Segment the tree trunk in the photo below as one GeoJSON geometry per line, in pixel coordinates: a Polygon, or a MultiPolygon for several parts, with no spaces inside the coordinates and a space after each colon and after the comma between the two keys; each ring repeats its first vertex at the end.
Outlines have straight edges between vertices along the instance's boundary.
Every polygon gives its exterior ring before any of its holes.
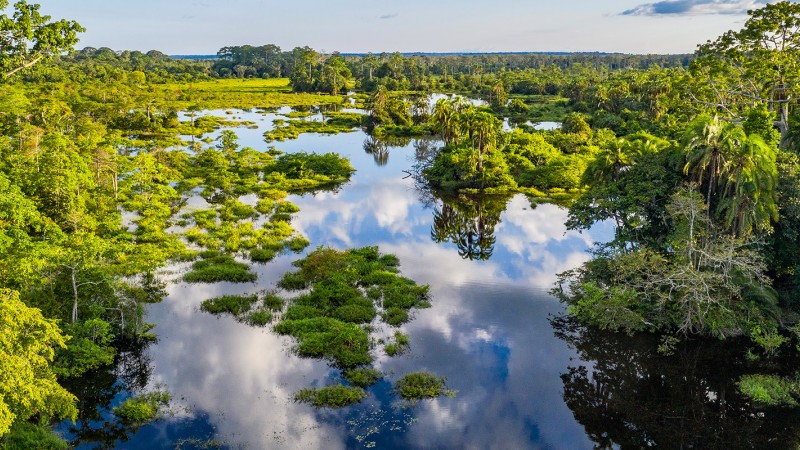
{"type": "Polygon", "coordinates": [[[78,318],[78,287],[76,277],[76,268],[72,267],[71,269],[71,279],[73,290],[74,298],[71,317],[71,323],[75,324],[78,318]]]}

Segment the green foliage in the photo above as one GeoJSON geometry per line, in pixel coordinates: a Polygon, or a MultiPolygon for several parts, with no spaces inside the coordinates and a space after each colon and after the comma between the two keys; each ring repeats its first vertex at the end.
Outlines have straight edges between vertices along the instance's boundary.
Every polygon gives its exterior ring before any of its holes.
{"type": "Polygon", "coordinates": [[[0,438],[0,450],[27,450],[31,449],[44,450],[66,450],[70,447],[67,442],[59,436],[53,433],[48,427],[34,424],[29,422],[21,421],[14,424],[8,434],[0,438]]]}
{"type": "MultiPolygon", "coordinates": [[[[0,55],[0,75],[5,78],[45,60],[69,50],[78,42],[77,34],[86,30],[74,21],[62,20],[51,22],[51,17],[40,13],[38,4],[29,5],[25,0],[14,3],[14,13],[10,16],[6,14],[0,15],[3,33],[5,37],[3,51],[0,55]]],[[[8,6],[8,0],[0,0],[0,10],[5,10],[8,6]]]]}
{"type": "Polygon", "coordinates": [[[276,119],[273,130],[264,133],[264,140],[268,143],[278,141],[282,142],[288,139],[297,139],[301,133],[314,133],[331,135],[333,134],[346,133],[355,131],[352,122],[347,120],[330,120],[325,122],[305,120],[291,120],[285,121],[281,119],[276,119]]]}
{"type": "Polygon", "coordinates": [[[305,388],[295,393],[293,397],[296,402],[307,403],[317,407],[340,408],[351,404],[360,402],[366,395],[365,391],[359,387],[355,387],[339,385],[333,385],[321,388],[305,388]]]}
{"type": "Polygon", "coordinates": [[[343,375],[347,381],[355,386],[362,388],[366,388],[373,385],[379,381],[382,376],[380,372],[372,368],[358,368],[345,371],[343,375]]]}
{"type": "Polygon", "coordinates": [[[120,405],[113,409],[114,415],[121,419],[123,423],[141,425],[152,421],[158,418],[160,410],[168,405],[171,400],[170,393],[163,391],[155,391],[129,398],[120,405]]]}
{"type": "Polygon", "coordinates": [[[761,406],[798,406],[797,399],[800,394],[800,383],[794,378],[787,378],[770,375],[755,374],[742,376],[738,384],[739,390],[757,404],[761,406]]]}
{"type": "Polygon", "coordinates": [[[361,324],[371,323],[380,312],[383,319],[392,326],[408,321],[410,309],[429,307],[427,286],[418,286],[412,281],[397,274],[398,259],[392,255],[381,255],[375,246],[344,251],[338,251],[328,248],[319,248],[304,258],[293,263],[300,271],[287,273],[278,284],[288,290],[312,289],[308,293],[292,299],[291,304],[274,328],[277,333],[293,336],[298,342],[296,349],[301,356],[329,359],[336,367],[351,369],[371,362],[369,333],[361,324]]]}
{"type": "Polygon", "coordinates": [[[190,283],[212,283],[224,281],[240,283],[253,282],[257,279],[257,275],[249,270],[249,265],[237,262],[231,256],[218,256],[198,261],[192,264],[192,270],[183,276],[183,280],[190,283]]]}
{"type": "Polygon", "coordinates": [[[405,375],[396,382],[395,387],[401,397],[407,400],[414,400],[426,398],[434,398],[443,395],[452,396],[456,394],[446,388],[446,382],[443,377],[439,377],[429,372],[418,372],[405,375]]]}
{"type": "Polygon", "coordinates": [[[39,310],[28,307],[20,301],[18,293],[3,288],[0,292],[0,373],[4,374],[3,381],[0,385],[0,436],[7,434],[10,430],[13,423],[24,421],[34,416],[46,419],[75,419],[77,415],[76,398],[57,383],[55,375],[50,367],[54,354],[54,347],[64,348],[67,342],[53,321],[45,319],[39,310]]]}
{"type": "Polygon", "coordinates": [[[200,310],[214,314],[227,313],[236,316],[238,316],[249,310],[258,300],[257,295],[224,295],[226,296],[217,297],[205,300],[201,303],[200,310]]]}
{"type": "MultiPolygon", "coordinates": [[[[609,329],[663,331],[723,337],[776,327],[775,312],[776,297],[766,278],[763,258],[752,249],[752,243],[716,232],[708,214],[707,207],[698,193],[684,190],[673,195],[667,208],[671,223],[671,233],[664,244],[670,251],[662,254],[648,247],[613,249],[599,252],[595,259],[579,269],[561,275],[562,286],[553,292],[569,305],[569,311],[587,323],[609,329]]],[[[766,344],[774,341],[761,336],[766,344]]]]}
{"type": "Polygon", "coordinates": [[[53,368],[55,373],[63,378],[70,377],[78,377],[90,370],[109,365],[113,363],[116,352],[115,348],[111,345],[114,338],[110,324],[100,319],[91,319],[84,322],[79,322],[66,327],[64,331],[71,336],[66,348],[57,351],[57,358],[53,368]]]}

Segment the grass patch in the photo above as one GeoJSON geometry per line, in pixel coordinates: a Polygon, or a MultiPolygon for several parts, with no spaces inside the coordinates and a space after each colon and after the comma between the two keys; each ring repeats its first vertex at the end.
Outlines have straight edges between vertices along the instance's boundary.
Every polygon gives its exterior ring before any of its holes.
{"type": "Polygon", "coordinates": [[[426,398],[434,398],[443,395],[453,396],[455,392],[446,389],[446,381],[443,377],[439,377],[429,372],[418,372],[405,375],[397,381],[395,388],[402,398],[409,400],[414,400],[426,398]]]}
{"type": "Polygon", "coordinates": [[[359,402],[367,395],[362,388],[339,385],[334,385],[321,388],[306,388],[299,391],[294,394],[294,401],[303,403],[307,403],[317,407],[323,407],[338,408],[359,402]]]}
{"type": "Polygon", "coordinates": [[[222,255],[198,261],[192,264],[192,270],[183,276],[183,280],[190,283],[208,283],[223,282],[223,281],[240,283],[256,281],[257,275],[249,270],[249,265],[237,262],[231,257],[226,255],[222,255]]]}
{"type": "Polygon", "coordinates": [[[770,375],[755,374],[757,375],[743,375],[738,384],[739,390],[754,402],[763,406],[798,406],[797,397],[800,396],[800,380],[770,375]]]}
{"type": "Polygon", "coordinates": [[[220,314],[227,313],[236,316],[238,316],[250,310],[254,304],[258,301],[257,295],[226,295],[205,300],[201,303],[200,309],[211,314],[220,314]]]}
{"type": "Polygon", "coordinates": [[[119,418],[123,423],[141,425],[152,421],[158,418],[160,409],[169,405],[171,398],[169,392],[157,391],[129,398],[119,406],[113,409],[113,414],[119,418]]]}
{"type": "Polygon", "coordinates": [[[357,387],[366,388],[375,384],[382,377],[381,373],[373,368],[369,367],[370,368],[361,368],[348,370],[343,373],[343,377],[350,383],[357,387]]]}
{"type": "Polygon", "coordinates": [[[324,122],[303,120],[289,120],[275,119],[273,130],[264,133],[264,140],[268,143],[272,142],[298,138],[301,133],[336,134],[355,131],[349,121],[340,121],[342,120],[324,122]]]}
{"type": "Polygon", "coordinates": [[[395,331],[394,338],[394,342],[387,343],[384,348],[384,350],[388,356],[392,357],[400,355],[406,353],[410,348],[410,339],[407,335],[403,333],[399,331],[395,331]]]}

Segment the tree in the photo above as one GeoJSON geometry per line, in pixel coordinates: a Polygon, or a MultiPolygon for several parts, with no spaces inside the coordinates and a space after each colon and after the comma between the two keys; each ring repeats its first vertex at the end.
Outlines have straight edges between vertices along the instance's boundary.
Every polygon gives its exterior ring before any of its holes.
{"type": "Polygon", "coordinates": [[[697,52],[697,59],[691,67],[697,75],[709,79],[709,99],[702,101],[718,110],[738,119],[744,116],[744,107],[748,107],[755,102],[766,104],[771,112],[776,110],[778,117],[775,122],[784,141],[790,130],[790,104],[797,101],[800,76],[800,3],[781,1],[750,12],[750,17],[740,31],[728,31],[714,41],[710,41],[700,46],[697,52]]]}
{"type": "Polygon", "coordinates": [[[27,307],[20,299],[17,292],[0,288],[0,371],[3,381],[0,385],[0,436],[6,434],[13,422],[25,420],[35,415],[45,418],[75,419],[77,415],[76,398],[57,383],[56,378],[50,367],[54,354],[54,347],[65,347],[66,339],[62,335],[54,321],[45,319],[39,310],[27,307]]]}
{"type": "MultiPolygon", "coordinates": [[[[78,42],[77,34],[86,30],[74,21],[60,20],[51,23],[50,16],[40,14],[38,5],[30,5],[23,0],[14,4],[14,12],[10,17],[6,14],[0,14],[0,76],[7,78],[24,69],[31,67],[39,62],[69,50],[78,42]]],[[[8,0],[0,0],[0,10],[8,7],[8,0]]]]}
{"type": "Polygon", "coordinates": [[[351,72],[341,55],[335,54],[326,60],[323,67],[322,76],[320,83],[323,90],[337,96],[341,90],[346,89],[348,82],[352,76],[351,72]]]}
{"type": "Polygon", "coordinates": [[[733,235],[743,235],[755,230],[763,231],[769,228],[770,221],[779,219],[775,193],[777,175],[775,151],[758,134],[747,135],[742,127],[736,124],[724,123],[715,117],[701,116],[693,122],[687,137],[687,161],[683,172],[692,174],[693,181],[706,188],[706,201],[709,213],[716,212],[722,216],[724,224],[733,235]]]}
{"type": "Polygon", "coordinates": [[[734,236],[745,236],[753,231],[764,231],[770,229],[770,221],[778,221],[778,210],[776,194],[777,175],[776,156],[775,151],[759,135],[749,135],[731,156],[726,169],[727,178],[719,207],[725,225],[734,236]]]}

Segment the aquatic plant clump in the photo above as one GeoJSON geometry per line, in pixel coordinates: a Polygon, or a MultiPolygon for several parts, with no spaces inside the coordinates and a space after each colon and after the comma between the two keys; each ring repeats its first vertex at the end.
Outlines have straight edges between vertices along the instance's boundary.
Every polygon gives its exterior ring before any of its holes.
{"type": "Polygon", "coordinates": [[[273,294],[268,294],[259,302],[259,295],[251,294],[249,295],[226,295],[205,300],[201,304],[200,309],[205,312],[217,315],[222,314],[229,314],[234,317],[237,321],[253,326],[265,326],[273,321],[273,311],[277,311],[281,309],[282,305],[278,305],[273,294]]]}
{"type": "Polygon", "coordinates": [[[800,398],[800,380],[769,375],[755,374],[742,376],[738,384],[739,390],[746,396],[750,398],[753,402],[762,406],[783,406],[794,407],[798,405],[797,399],[800,398]]]}
{"type": "MultiPolygon", "coordinates": [[[[355,131],[352,120],[346,120],[338,119],[325,122],[302,120],[290,120],[276,119],[274,122],[275,128],[264,133],[264,138],[267,143],[289,139],[294,139],[298,138],[300,134],[305,133],[335,134],[355,131]]],[[[360,126],[360,122],[356,126],[360,126]]]]}
{"type": "Polygon", "coordinates": [[[321,407],[340,408],[361,401],[366,395],[365,391],[360,387],[356,387],[340,385],[334,385],[321,388],[306,388],[299,391],[294,394],[294,399],[296,402],[307,403],[317,407],[321,407]]]}
{"type": "Polygon", "coordinates": [[[453,396],[455,393],[446,388],[446,382],[445,378],[437,376],[429,372],[418,372],[405,375],[396,382],[395,388],[403,399],[412,400],[427,398],[434,398],[443,395],[453,396]]]}
{"type": "Polygon", "coordinates": [[[237,262],[230,256],[224,255],[220,255],[206,259],[203,259],[192,264],[192,270],[183,276],[183,280],[190,283],[212,283],[225,281],[238,283],[253,282],[257,280],[257,275],[249,270],[249,265],[237,262]]]}
{"type": "Polygon", "coordinates": [[[373,368],[365,368],[367,367],[345,371],[343,374],[343,378],[355,386],[365,388],[371,386],[378,382],[382,376],[380,372],[373,368]]]}
{"type": "Polygon", "coordinates": [[[294,337],[298,342],[296,350],[301,356],[327,358],[337,367],[352,368],[371,363],[369,332],[362,326],[371,322],[377,317],[382,317],[387,324],[396,325],[409,319],[411,309],[429,307],[428,286],[418,286],[414,281],[398,275],[399,260],[393,255],[381,255],[376,246],[343,251],[320,247],[305,258],[294,263],[300,271],[287,273],[278,285],[287,290],[302,290],[311,288],[309,292],[292,299],[280,322],[275,327],[276,332],[294,337]],[[400,314],[402,320],[395,320],[400,314]]]}
{"type": "Polygon", "coordinates": [[[235,295],[227,295],[205,300],[201,303],[200,309],[213,314],[228,313],[234,315],[234,316],[242,314],[250,309],[254,303],[258,301],[257,295],[243,295],[239,296],[235,295]]]}
{"type": "Polygon", "coordinates": [[[148,393],[129,398],[119,406],[113,409],[113,413],[124,423],[141,425],[154,420],[158,418],[161,409],[169,405],[171,398],[169,392],[158,391],[148,393]]]}

